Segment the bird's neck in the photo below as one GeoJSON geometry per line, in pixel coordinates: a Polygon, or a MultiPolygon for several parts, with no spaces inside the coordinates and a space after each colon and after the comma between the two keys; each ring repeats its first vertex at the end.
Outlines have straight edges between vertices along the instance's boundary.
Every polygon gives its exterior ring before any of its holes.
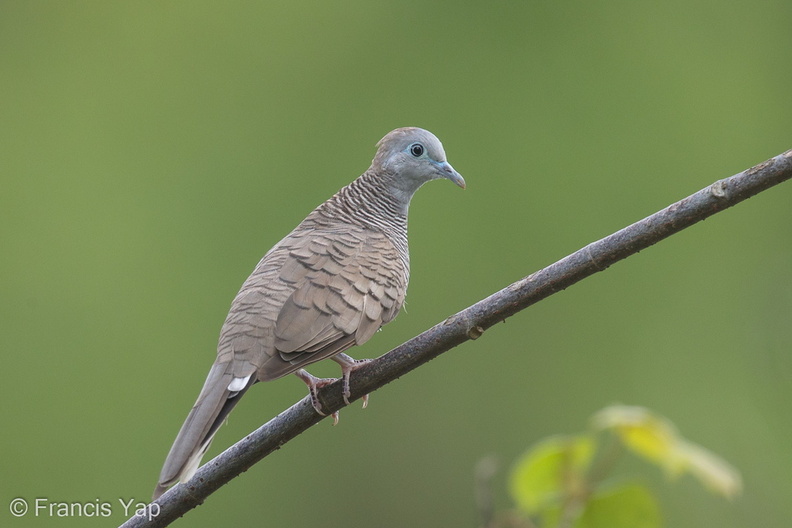
{"type": "Polygon", "coordinates": [[[382,232],[388,236],[394,244],[407,250],[407,216],[411,195],[407,196],[389,185],[388,179],[376,174],[369,170],[345,187],[340,190],[319,208],[327,216],[331,216],[343,221],[382,232]]]}

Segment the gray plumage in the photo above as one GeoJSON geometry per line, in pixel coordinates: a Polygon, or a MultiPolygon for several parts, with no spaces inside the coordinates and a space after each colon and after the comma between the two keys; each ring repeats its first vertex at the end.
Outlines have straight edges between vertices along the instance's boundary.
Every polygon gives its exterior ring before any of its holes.
{"type": "Polygon", "coordinates": [[[155,499],[178,480],[186,481],[193,475],[219,426],[247,389],[256,382],[273,380],[295,372],[308,384],[314,397],[316,388],[301,367],[332,356],[342,365],[346,392],[352,359],[340,354],[352,346],[363,344],[383,325],[391,321],[403,306],[409,278],[409,256],[407,238],[407,214],[411,197],[423,183],[444,177],[464,188],[465,182],[447,161],[441,142],[428,131],[417,128],[401,128],[388,133],[377,145],[377,152],[368,170],[317,208],[262,258],[233,301],[220,335],[217,356],[198,398],[182,427],[166,459],[154,495],[155,499]]]}

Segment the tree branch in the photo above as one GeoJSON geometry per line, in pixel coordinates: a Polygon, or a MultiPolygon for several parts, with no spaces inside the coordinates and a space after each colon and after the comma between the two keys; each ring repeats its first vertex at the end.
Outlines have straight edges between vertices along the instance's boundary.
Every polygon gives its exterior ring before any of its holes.
{"type": "MultiPolygon", "coordinates": [[[[357,370],[351,378],[352,400],[372,392],[465,341],[479,338],[486,329],[531,305],[585,278],[706,218],[792,177],[792,149],[761,164],[736,175],[719,181],[611,235],[592,243],[555,263],[520,280],[452,316],[357,370]]],[[[188,483],[178,485],[124,523],[121,528],[166,526],[196,506],[217,489],[322,419],[312,408],[307,396],[204,465],[188,483]]],[[[340,381],[319,390],[320,400],[327,414],[343,408],[340,381]]]]}

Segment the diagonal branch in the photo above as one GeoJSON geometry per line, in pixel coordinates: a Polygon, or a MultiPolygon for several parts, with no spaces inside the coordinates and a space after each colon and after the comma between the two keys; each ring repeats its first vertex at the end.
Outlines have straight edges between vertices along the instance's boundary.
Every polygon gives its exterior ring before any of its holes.
{"type": "MultiPolygon", "coordinates": [[[[370,393],[467,340],[476,339],[488,328],[531,305],[585,278],[706,218],[792,177],[792,149],[761,164],[736,175],[719,181],[611,235],[592,243],[549,266],[518,281],[452,316],[357,370],[352,378],[352,401],[370,393]]],[[[203,502],[209,495],[296,436],[323,419],[314,410],[307,396],[204,465],[188,483],[178,485],[124,523],[121,528],[166,526],[203,502]]],[[[327,414],[343,407],[341,384],[337,382],[318,391],[320,400],[327,414]]]]}

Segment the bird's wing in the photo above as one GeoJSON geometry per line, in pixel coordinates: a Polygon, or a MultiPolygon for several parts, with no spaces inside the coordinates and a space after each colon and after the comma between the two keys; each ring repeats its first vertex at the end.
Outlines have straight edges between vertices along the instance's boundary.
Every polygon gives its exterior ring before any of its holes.
{"type": "Polygon", "coordinates": [[[408,277],[406,267],[394,245],[386,236],[376,231],[359,229],[335,233],[323,233],[294,240],[289,249],[289,256],[281,269],[280,280],[297,286],[278,312],[274,332],[274,345],[282,361],[267,363],[259,372],[259,377],[277,377],[365,342],[383,325],[392,320],[398,313],[404,301],[408,277]]]}
{"type": "Polygon", "coordinates": [[[198,398],[176,438],[162,470],[155,498],[176,481],[190,479],[218,428],[244,392],[256,381],[268,381],[295,371],[305,365],[325,358],[367,341],[378,329],[396,316],[404,302],[408,278],[407,266],[389,239],[380,232],[347,226],[338,230],[296,230],[268,252],[242,287],[234,301],[221,333],[218,355],[198,398]]]}

